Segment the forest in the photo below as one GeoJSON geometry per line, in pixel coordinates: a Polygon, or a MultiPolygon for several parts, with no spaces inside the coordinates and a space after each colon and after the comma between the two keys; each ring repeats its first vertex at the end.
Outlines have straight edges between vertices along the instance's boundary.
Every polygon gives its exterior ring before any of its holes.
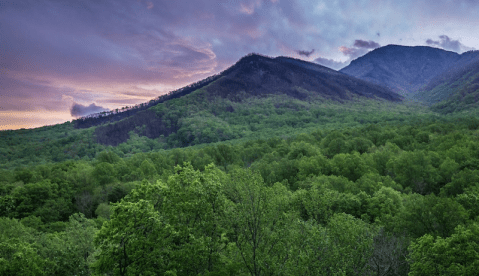
{"type": "MultiPolygon", "coordinates": [[[[144,149],[147,138],[132,135],[133,140],[115,147],[99,145],[91,141],[91,130],[74,130],[82,134],[70,138],[69,124],[55,126],[52,136],[64,137],[64,145],[76,144],[78,151],[67,151],[54,145],[47,149],[22,149],[18,139],[2,139],[12,146],[2,146],[4,156],[10,156],[0,170],[0,275],[476,275],[479,267],[479,120],[470,116],[411,115],[406,112],[390,115],[390,119],[360,117],[331,112],[329,124],[314,127],[315,121],[328,115],[311,116],[305,111],[306,125],[293,131],[291,126],[267,126],[259,137],[245,135],[228,139],[212,138],[214,143],[194,143],[180,149],[161,136],[144,149]]],[[[245,123],[261,130],[267,120],[254,121],[254,116],[247,114],[252,119],[245,123]]],[[[40,143],[37,136],[26,130],[23,138],[32,143],[40,143]]],[[[246,133],[250,128],[240,129],[239,133],[246,133]]]]}

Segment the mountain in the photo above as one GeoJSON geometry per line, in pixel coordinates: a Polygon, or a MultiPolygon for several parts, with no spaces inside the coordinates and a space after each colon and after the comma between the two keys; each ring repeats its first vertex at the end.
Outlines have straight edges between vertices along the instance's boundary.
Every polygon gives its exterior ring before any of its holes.
{"type": "Polygon", "coordinates": [[[479,59],[476,58],[476,61],[461,67],[459,66],[436,77],[423,89],[417,92],[412,98],[432,105],[432,110],[442,113],[450,113],[464,110],[479,107],[479,59]]]}
{"type": "Polygon", "coordinates": [[[286,57],[271,58],[255,54],[251,54],[242,58],[235,64],[218,75],[210,78],[195,89],[181,92],[181,96],[175,97],[175,93],[168,95],[169,98],[116,122],[112,120],[105,120],[113,123],[99,125],[95,130],[98,143],[115,146],[128,140],[133,132],[139,135],[154,139],[168,136],[170,141],[174,140],[178,142],[177,146],[184,146],[210,141],[207,137],[216,135],[210,132],[220,133],[219,140],[238,138],[233,134],[239,126],[237,121],[233,122],[235,117],[238,121],[249,119],[253,108],[261,106],[262,109],[275,108],[270,113],[278,114],[289,108],[299,112],[312,102],[321,102],[330,101],[336,103],[342,103],[359,99],[378,99],[386,101],[397,102],[401,101],[401,97],[388,89],[356,78],[316,64],[286,57]],[[204,133],[207,128],[209,133],[204,133]]]}
{"type": "Polygon", "coordinates": [[[416,47],[393,45],[388,45],[376,49],[352,61],[350,65],[340,70],[340,72],[387,87],[396,92],[403,95],[409,95],[422,88],[436,77],[458,68],[463,68],[475,60],[479,57],[479,52],[468,52],[461,55],[454,52],[446,51],[441,49],[424,46],[414,46],[416,47]]]}
{"type": "Polygon", "coordinates": [[[304,100],[311,96],[321,96],[328,99],[337,100],[346,100],[350,99],[354,96],[360,96],[370,98],[381,98],[392,101],[399,101],[400,97],[388,90],[383,88],[346,75],[320,65],[296,59],[285,57],[278,57],[274,59],[263,56],[253,54],[243,58],[236,64],[230,68],[216,81],[209,86],[207,90],[210,96],[228,97],[235,100],[239,92],[244,91],[243,97],[259,96],[262,97],[274,94],[284,94],[294,98],[304,100]],[[306,90],[314,94],[309,95],[300,90],[306,90]]]}

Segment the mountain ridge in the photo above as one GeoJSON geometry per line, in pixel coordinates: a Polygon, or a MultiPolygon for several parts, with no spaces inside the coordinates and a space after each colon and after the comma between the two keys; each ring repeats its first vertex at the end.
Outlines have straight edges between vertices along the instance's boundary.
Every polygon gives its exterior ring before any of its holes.
{"type": "MultiPolygon", "coordinates": [[[[174,99],[180,106],[176,107],[171,107],[170,100],[164,101],[124,119],[113,123],[99,125],[95,131],[99,143],[114,146],[126,141],[131,131],[136,131],[139,135],[151,138],[166,137],[179,131],[185,123],[190,121],[189,116],[196,116],[189,110],[177,111],[180,113],[170,118],[165,115],[164,108],[176,108],[182,110],[181,105],[185,103],[202,105],[201,110],[196,105],[193,109],[200,113],[210,108],[209,105],[221,103],[221,110],[231,112],[236,112],[230,103],[241,103],[250,98],[265,98],[278,97],[285,101],[295,100],[308,102],[313,101],[334,101],[339,103],[357,98],[372,99],[379,99],[394,102],[402,101],[401,96],[383,87],[341,73],[323,66],[287,57],[272,58],[256,54],[249,54],[224,71],[199,89],[188,91],[188,93],[174,99]],[[164,106],[159,109],[158,104],[164,106]]],[[[228,128],[228,124],[221,123],[216,119],[212,120],[228,128]]],[[[211,110],[205,113],[210,114],[214,117],[215,110],[211,110]]],[[[282,106],[283,102],[277,105],[282,106]]]]}
{"type": "Polygon", "coordinates": [[[411,94],[427,85],[433,79],[438,76],[456,68],[462,68],[474,60],[479,57],[479,53],[475,52],[468,52],[461,54],[432,47],[426,46],[414,46],[388,45],[376,49],[354,60],[347,66],[339,71],[343,73],[387,87],[394,91],[406,96],[411,94]]]}

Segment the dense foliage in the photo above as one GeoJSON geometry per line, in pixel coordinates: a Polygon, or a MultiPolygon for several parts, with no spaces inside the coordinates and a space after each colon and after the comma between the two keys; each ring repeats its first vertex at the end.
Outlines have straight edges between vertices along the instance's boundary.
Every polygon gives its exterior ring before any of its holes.
{"type": "Polygon", "coordinates": [[[479,268],[478,216],[479,192],[479,120],[466,118],[450,120],[432,118],[405,123],[392,120],[390,124],[356,124],[351,127],[320,129],[301,134],[258,139],[241,140],[184,148],[125,154],[121,146],[99,152],[91,159],[71,160],[0,170],[0,275],[343,275],[474,275],[479,268]]]}
{"type": "Polygon", "coordinates": [[[258,138],[287,137],[295,136],[299,132],[313,132],[319,127],[323,129],[335,129],[375,123],[411,121],[437,117],[420,106],[400,104],[360,99],[343,103],[317,98],[306,101],[292,99],[285,96],[251,97],[242,102],[237,102],[222,98],[208,99],[201,89],[184,97],[161,103],[145,111],[140,111],[134,119],[120,121],[113,125],[106,125],[102,128],[96,127],[88,129],[74,129],[74,122],[34,129],[25,129],[14,131],[0,131],[0,169],[12,169],[69,160],[93,160],[98,152],[105,150],[113,151],[121,157],[129,157],[140,152],[146,152],[226,141],[240,142],[258,138]],[[103,135],[103,130],[115,127],[117,131],[113,137],[103,135]],[[115,147],[106,146],[97,141],[111,142],[115,147]],[[164,136],[157,133],[160,129],[166,131],[164,136]]]}

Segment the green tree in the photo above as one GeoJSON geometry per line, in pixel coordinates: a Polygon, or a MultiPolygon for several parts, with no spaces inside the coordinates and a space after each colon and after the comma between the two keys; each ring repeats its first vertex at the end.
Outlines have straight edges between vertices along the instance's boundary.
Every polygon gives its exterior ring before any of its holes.
{"type": "Polygon", "coordinates": [[[425,196],[414,194],[404,196],[404,207],[391,222],[388,226],[395,229],[396,233],[401,234],[405,232],[415,238],[428,234],[445,237],[450,236],[456,226],[464,224],[467,220],[469,215],[465,208],[456,201],[450,198],[438,197],[433,194],[425,196]]]}
{"type": "Polygon", "coordinates": [[[479,206],[479,187],[475,186],[469,188],[462,194],[456,196],[455,200],[463,206],[467,210],[468,210],[470,217],[470,219],[476,219],[476,221],[479,214],[479,208],[476,207],[479,206]]]}
{"type": "Polygon", "coordinates": [[[0,275],[25,276],[45,275],[45,269],[47,265],[47,262],[37,254],[37,250],[31,244],[23,242],[17,239],[13,239],[0,242],[0,275]]]}
{"type": "Polygon", "coordinates": [[[298,165],[298,171],[299,169],[298,177],[300,180],[304,180],[310,176],[315,176],[325,174],[329,174],[331,169],[329,162],[323,155],[319,154],[312,157],[304,157],[299,160],[298,165]]]}
{"type": "Polygon", "coordinates": [[[97,154],[96,158],[98,162],[105,162],[110,164],[114,164],[120,162],[121,159],[120,158],[117,154],[110,150],[106,151],[103,151],[97,154]]]}
{"type": "Polygon", "coordinates": [[[365,174],[369,172],[370,170],[363,159],[362,159],[358,152],[351,154],[338,154],[333,157],[331,161],[332,173],[336,175],[340,175],[346,177],[351,181],[355,181],[365,174]]]}
{"type": "Polygon", "coordinates": [[[141,164],[139,168],[143,174],[147,179],[150,179],[154,177],[157,173],[155,166],[153,165],[149,159],[145,159],[141,164]]]}
{"type": "Polygon", "coordinates": [[[479,171],[475,170],[471,170],[468,168],[464,168],[466,169],[460,171],[452,176],[451,182],[447,183],[441,190],[441,194],[443,194],[446,196],[455,196],[463,193],[467,188],[474,187],[478,187],[479,179],[479,171]]]}
{"type": "Polygon", "coordinates": [[[461,225],[456,227],[453,234],[449,237],[444,238],[440,237],[435,238],[431,235],[427,234],[418,239],[411,244],[409,248],[411,252],[410,260],[411,262],[411,271],[409,275],[415,276],[426,275],[476,275],[479,270],[479,227],[476,222],[466,227],[461,225]]]}
{"type": "Polygon", "coordinates": [[[373,222],[376,220],[380,223],[383,221],[389,221],[398,213],[403,210],[403,199],[400,193],[396,191],[389,187],[382,187],[376,192],[375,192],[371,198],[368,198],[368,214],[373,222]]]}
{"type": "Polygon", "coordinates": [[[373,241],[376,231],[372,229],[364,222],[359,219],[355,218],[350,215],[338,213],[332,216],[327,226],[328,237],[331,243],[328,251],[327,260],[330,271],[329,275],[363,275],[369,268],[369,260],[373,251],[373,241]]]}
{"type": "Polygon", "coordinates": [[[194,169],[190,163],[175,167],[176,173],[168,178],[167,183],[161,191],[161,202],[158,206],[161,213],[175,233],[172,240],[170,262],[175,268],[177,275],[189,275],[213,273],[227,269],[221,257],[227,243],[225,236],[226,231],[223,225],[225,207],[225,198],[222,191],[225,175],[213,165],[208,165],[203,173],[194,169]]]}
{"type": "Polygon", "coordinates": [[[357,196],[349,192],[344,192],[335,190],[327,185],[330,183],[314,183],[310,189],[306,191],[298,193],[300,200],[300,209],[304,208],[302,211],[302,217],[306,220],[313,219],[319,223],[326,224],[335,213],[346,213],[357,217],[361,217],[361,214],[366,212],[367,202],[367,195],[364,193],[359,193],[357,196]]]}
{"type": "Polygon", "coordinates": [[[430,155],[423,151],[412,151],[414,152],[403,151],[395,158],[391,159],[387,164],[387,168],[393,175],[394,180],[404,187],[409,187],[414,191],[421,194],[428,194],[433,192],[437,194],[439,192],[439,188],[436,184],[440,179],[437,169],[433,167],[431,157],[430,155]]]}
{"type": "Polygon", "coordinates": [[[112,164],[104,162],[100,162],[102,163],[97,164],[94,169],[92,173],[93,177],[97,180],[100,185],[103,185],[111,183],[115,181],[117,172],[112,164]]]}
{"type": "Polygon", "coordinates": [[[372,141],[366,138],[362,137],[356,137],[354,138],[348,142],[350,150],[360,152],[358,153],[362,154],[366,152],[374,145],[372,141]]]}
{"type": "Polygon", "coordinates": [[[391,177],[387,176],[382,176],[376,173],[367,173],[362,176],[356,182],[356,186],[359,191],[362,191],[372,196],[375,192],[379,191],[383,187],[389,187],[395,190],[399,191],[403,190],[401,185],[396,183],[391,177]]]}
{"type": "Polygon", "coordinates": [[[162,221],[161,217],[152,204],[147,200],[140,199],[138,202],[130,202],[123,200],[119,203],[113,204],[111,220],[104,223],[94,240],[95,245],[99,250],[96,257],[96,261],[92,265],[92,269],[98,273],[112,273],[115,275],[147,275],[162,274],[166,272],[168,267],[168,248],[170,243],[172,232],[170,227],[162,221]]]}
{"type": "Polygon", "coordinates": [[[232,175],[231,182],[231,186],[229,192],[230,202],[227,215],[230,225],[234,231],[232,239],[235,243],[240,256],[241,261],[250,275],[271,275],[284,273],[284,267],[288,257],[289,246],[287,242],[288,228],[291,224],[293,216],[288,210],[291,194],[284,186],[278,183],[269,188],[265,186],[260,175],[247,171],[237,171],[232,175]]]}
{"type": "Polygon", "coordinates": [[[294,245],[291,251],[290,256],[291,256],[286,265],[286,273],[283,275],[327,275],[330,269],[330,264],[326,259],[328,255],[330,248],[329,240],[327,232],[325,228],[318,224],[314,220],[302,221],[298,221],[290,225],[290,228],[293,232],[291,236],[291,241],[294,245]]]}
{"type": "Polygon", "coordinates": [[[87,219],[83,214],[77,213],[70,216],[69,221],[64,233],[61,234],[66,246],[68,260],[64,263],[67,264],[61,268],[66,272],[58,273],[65,275],[90,275],[91,271],[89,266],[92,261],[92,256],[95,251],[94,244],[94,237],[97,231],[95,224],[92,220],[87,219]]]}
{"type": "Polygon", "coordinates": [[[0,217],[0,275],[44,275],[48,264],[48,261],[41,257],[38,253],[38,249],[35,244],[37,232],[33,229],[25,226],[17,220],[3,217],[0,217]]]}

